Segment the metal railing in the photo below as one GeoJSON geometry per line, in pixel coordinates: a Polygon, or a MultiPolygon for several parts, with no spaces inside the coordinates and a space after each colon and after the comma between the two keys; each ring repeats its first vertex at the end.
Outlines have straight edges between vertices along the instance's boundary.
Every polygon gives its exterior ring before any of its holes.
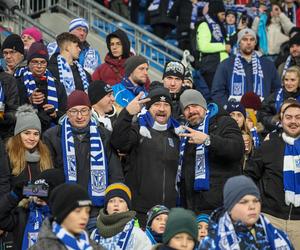
{"type": "Polygon", "coordinates": [[[183,53],[183,51],[152,34],[143,28],[131,22],[92,0],[46,0],[42,1],[30,0],[26,0],[23,5],[22,8],[27,15],[37,15],[44,12],[58,11],[63,13],[72,18],[83,17],[88,20],[90,28],[99,34],[104,39],[110,33],[119,28],[126,32],[128,36],[132,46],[137,54],[145,56],[149,61],[152,66],[156,66],[157,69],[162,70],[166,62],[172,60],[181,60],[183,53]]]}

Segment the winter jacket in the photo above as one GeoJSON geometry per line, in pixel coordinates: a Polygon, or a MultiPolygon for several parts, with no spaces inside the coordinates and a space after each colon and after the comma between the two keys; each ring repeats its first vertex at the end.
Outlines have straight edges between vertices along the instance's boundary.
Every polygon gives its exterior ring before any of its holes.
{"type": "Polygon", "coordinates": [[[222,199],[223,187],[227,179],[233,176],[239,175],[241,172],[241,162],[244,152],[244,143],[242,138],[241,131],[238,127],[236,122],[228,115],[222,114],[220,110],[216,115],[210,118],[208,133],[210,137],[211,143],[208,147],[209,175],[209,180],[210,186],[208,191],[194,191],[195,168],[196,144],[192,144],[188,143],[185,148],[182,169],[182,173],[180,185],[180,191],[182,204],[181,205],[193,211],[197,214],[204,213],[208,214],[218,207],[222,205],[222,199]]]}
{"type": "Polygon", "coordinates": [[[4,144],[1,138],[0,139],[0,163],[1,161],[0,168],[0,198],[1,196],[1,195],[6,193],[9,192],[10,188],[10,171],[8,161],[4,144]]]}
{"type": "MultiPolygon", "coordinates": [[[[52,220],[48,219],[47,219],[45,220],[44,220],[43,224],[38,236],[38,240],[36,244],[29,248],[31,250],[43,250],[47,249],[56,250],[67,250],[66,246],[62,244],[60,240],[57,237],[52,231],[52,225],[51,227],[52,220]]],[[[104,250],[103,246],[98,245],[91,240],[90,241],[90,245],[91,245],[93,250],[104,250]]]]}
{"type": "Polygon", "coordinates": [[[16,118],[15,119],[15,114],[16,110],[19,105],[19,95],[16,80],[13,76],[5,72],[1,69],[0,70],[0,80],[4,94],[4,102],[5,106],[4,115],[4,119],[0,119],[0,137],[3,139],[8,139],[8,137],[12,136],[16,118]]]}
{"type": "Polygon", "coordinates": [[[173,28],[176,26],[176,21],[175,19],[168,16],[169,6],[170,8],[169,2],[172,0],[160,0],[160,2],[158,8],[152,11],[149,11],[149,7],[148,10],[150,17],[150,25],[167,25],[173,28]]]}
{"type": "MultiPolygon", "coordinates": [[[[293,66],[297,66],[300,67],[300,57],[295,57],[297,58],[292,57],[290,63],[289,67],[293,66]]],[[[280,77],[282,77],[286,61],[287,57],[285,60],[285,61],[278,66],[278,73],[280,77]]]]}
{"type": "Polygon", "coordinates": [[[300,220],[300,207],[294,207],[293,205],[287,206],[285,202],[285,195],[283,183],[283,166],[285,143],[282,138],[282,134],[276,131],[269,136],[270,139],[263,142],[260,147],[256,151],[253,157],[248,160],[243,174],[250,176],[258,185],[260,190],[262,205],[262,212],[266,213],[278,218],[285,220],[300,220]]]}
{"type": "MultiPolygon", "coordinates": [[[[284,13],[282,13],[277,17],[273,17],[271,18],[271,22],[266,28],[266,32],[268,44],[268,54],[271,55],[275,55],[279,53],[281,44],[289,40],[289,36],[288,35],[291,29],[295,26],[290,20],[284,13]]],[[[257,34],[260,19],[259,17],[256,17],[253,22],[252,24],[252,28],[257,34]]]]}
{"type": "MultiPolygon", "coordinates": [[[[231,83],[235,57],[233,56],[220,63],[215,74],[214,79],[212,85],[211,95],[213,100],[220,105],[223,106],[226,104],[230,95],[231,83]]],[[[266,58],[260,57],[260,63],[262,68],[263,74],[263,97],[266,98],[273,92],[281,87],[281,81],[279,77],[275,67],[273,63],[266,58]]],[[[243,65],[246,76],[245,78],[246,84],[245,92],[249,92],[253,91],[253,82],[252,63],[247,61],[242,57],[241,61],[243,65]]]]}
{"type": "Polygon", "coordinates": [[[125,181],[133,193],[132,200],[133,210],[145,214],[152,207],[158,204],[162,204],[168,207],[174,207],[176,204],[175,179],[178,166],[178,151],[179,141],[177,135],[170,129],[163,131],[159,131],[149,128],[152,137],[151,139],[144,137],[139,134],[139,126],[136,124],[132,124],[132,120],[133,116],[129,114],[127,110],[123,109],[116,120],[111,139],[112,146],[121,152],[129,154],[129,161],[126,170],[125,181]]]}

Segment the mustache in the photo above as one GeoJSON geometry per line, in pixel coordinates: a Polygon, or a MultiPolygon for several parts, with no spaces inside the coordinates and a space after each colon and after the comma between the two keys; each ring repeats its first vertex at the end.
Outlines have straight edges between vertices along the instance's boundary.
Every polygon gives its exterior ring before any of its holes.
{"type": "Polygon", "coordinates": [[[197,113],[191,113],[188,115],[188,119],[189,118],[193,116],[199,114],[197,113]]]}
{"type": "Polygon", "coordinates": [[[155,115],[161,116],[165,116],[166,114],[166,112],[159,111],[155,113],[157,114],[155,115]]]}

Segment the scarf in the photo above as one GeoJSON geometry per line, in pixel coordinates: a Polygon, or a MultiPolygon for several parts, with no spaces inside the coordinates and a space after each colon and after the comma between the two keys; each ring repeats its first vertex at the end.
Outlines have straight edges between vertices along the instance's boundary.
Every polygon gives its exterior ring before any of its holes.
{"type": "Polygon", "coordinates": [[[14,77],[17,78],[21,77],[25,71],[27,67],[20,67],[16,68],[16,69],[14,73],[14,77]]]}
{"type": "Polygon", "coordinates": [[[250,129],[251,136],[253,140],[253,144],[255,149],[257,149],[260,145],[260,139],[258,134],[257,129],[258,128],[254,127],[250,129]]]}
{"type": "Polygon", "coordinates": [[[58,46],[56,41],[50,43],[47,45],[48,55],[49,53],[49,57],[50,59],[52,55],[56,53],[59,53],[60,50],[58,46]]]}
{"type": "Polygon", "coordinates": [[[293,56],[289,55],[285,63],[284,68],[282,74],[282,76],[284,76],[286,72],[286,71],[291,65],[290,66],[292,58],[292,57],[293,56]]]}
{"type": "Polygon", "coordinates": [[[300,206],[300,138],[293,138],[289,136],[282,132],[282,137],[285,143],[286,143],[285,148],[284,154],[283,171],[283,178],[285,194],[285,202],[288,206],[292,204],[296,207],[300,206]]]}
{"type": "Polygon", "coordinates": [[[191,14],[191,18],[190,29],[195,29],[195,25],[197,22],[198,18],[198,14],[201,9],[208,3],[204,2],[200,1],[202,2],[193,3],[192,13],[191,14]]]}
{"type": "Polygon", "coordinates": [[[4,110],[4,104],[5,106],[4,101],[4,91],[2,86],[2,82],[0,80],[0,107],[3,107],[3,112],[4,110]]]}
{"type": "Polygon", "coordinates": [[[36,150],[31,153],[30,151],[26,150],[25,153],[25,160],[28,162],[33,162],[31,163],[38,162],[40,161],[40,154],[38,150],[36,150]]]}
{"type": "Polygon", "coordinates": [[[22,250],[26,250],[36,243],[38,236],[39,231],[41,227],[43,220],[50,215],[50,210],[48,206],[40,206],[33,202],[32,201],[29,205],[29,215],[27,219],[27,223],[25,227],[22,244],[22,250]]]}
{"type": "MultiPolygon", "coordinates": [[[[160,5],[160,0],[153,0],[153,2],[149,5],[148,10],[148,11],[152,12],[150,11],[155,11],[159,9],[160,5]]],[[[169,12],[172,7],[174,3],[174,1],[173,0],[169,0],[168,3],[167,13],[169,12]]]]}
{"type": "Polygon", "coordinates": [[[162,243],[162,234],[158,234],[158,233],[152,231],[150,227],[147,227],[145,231],[146,234],[148,238],[151,242],[152,245],[156,245],[158,243],[162,243]]]}
{"type": "Polygon", "coordinates": [[[262,13],[260,16],[258,27],[258,31],[257,31],[259,39],[259,46],[261,50],[264,55],[268,55],[268,45],[267,34],[266,27],[267,19],[267,15],[266,13],[262,13]]]}
{"type": "Polygon", "coordinates": [[[141,92],[143,91],[144,93],[143,99],[147,94],[147,91],[144,86],[136,85],[135,85],[126,77],[124,77],[122,82],[121,82],[124,86],[125,88],[131,92],[136,96],[141,92]]]}
{"type": "MultiPolygon", "coordinates": [[[[104,203],[105,190],[108,182],[107,179],[108,178],[107,171],[108,170],[107,161],[102,141],[95,121],[92,118],[89,124],[90,140],[90,175],[88,187],[88,192],[94,206],[102,206],[104,203]]],[[[76,156],[74,140],[73,135],[72,128],[67,117],[62,120],[62,135],[61,139],[63,154],[63,163],[66,182],[71,183],[77,183],[77,175],[76,156]]]]}
{"type": "Polygon", "coordinates": [[[153,128],[154,130],[161,131],[165,131],[169,129],[170,128],[174,128],[175,133],[178,134],[181,132],[180,125],[174,118],[170,117],[167,122],[166,124],[160,124],[155,121],[149,111],[144,108],[143,108],[141,112],[138,116],[140,128],[139,132],[140,134],[141,135],[150,139],[152,138],[151,134],[148,128],[153,128]]]}
{"type": "MultiPolygon", "coordinates": [[[[256,242],[261,244],[264,240],[266,244],[270,245],[271,249],[276,250],[288,250],[293,249],[288,239],[287,235],[283,232],[277,229],[270,223],[268,219],[261,214],[259,220],[259,222],[255,224],[255,226],[262,227],[265,234],[256,234],[256,242]]],[[[242,243],[243,239],[236,234],[239,232],[236,232],[234,226],[227,211],[219,220],[218,224],[217,247],[216,249],[222,249],[226,250],[229,249],[240,250],[240,242],[242,243]]],[[[250,249],[257,249],[256,247],[250,249]]]]}
{"type": "MultiPolygon", "coordinates": [[[[58,103],[57,92],[54,80],[50,72],[51,71],[46,70],[44,75],[46,76],[47,82],[47,96],[48,104],[49,104],[53,105],[56,111],[58,110],[58,103]]],[[[24,84],[26,88],[27,92],[27,97],[29,97],[37,87],[35,82],[34,77],[31,71],[30,72],[27,66],[26,69],[23,75],[24,80],[24,84]]]]}
{"type": "Polygon", "coordinates": [[[93,249],[90,244],[88,234],[84,231],[81,233],[80,233],[79,237],[75,237],[54,221],[52,224],[52,231],[56,236],[63,244],[68,250],[91,250],[93,249]]]}
{"type": "Polygon", "coordinates": [[[220,25],[213,20],[207,13],[206,15],[204,15],[206,19],[208,25],[212,35],[212,42],[217,42],[224,43],[225,40],[224,39],[221,29],[220,25]]]}
{"type": "Polygon", "coordinates": [[[98,65],[102,64],[101,63],[100,57],[98,52],[95,50],[89,47],[85,47],[87,48],[82,49],[79,55],[79,56],[78,60],[80,65],[82,65],[85,70],[91,74],[94,72],[98,65]]]}
{"type": "MultiPolygon", "coordinates": [[[[194,190],[197,191],[205,190],[209,190],[209,166],[208,151],[207,146],[206,148],[204,144],[197,144],[196,146],[195,169],[194,190]]],[[[181,180],[182,164],[183,166],[185,148],[187,141],[187,137],[185,137],[180,139],[180,144],[179,163],[176,178],[176,189],[178,193],[179,188],[179,184],[181,180]]],[[[206,115],[203,121],[199,125],[196,129],[198,131],[208,134],[209,121],[210,117],[210,111],[207,111],[206,115]]]]}
{"type": "Polygon", "coordinates": [[[289,18],[293,24],[297,24],[297,18],[296,11],[297,9],[295,4],[294,3],[292,8],[288,8],[286,3],[284,7],[284,12],[289,18]]]}
{"type": "Polygon", "coordinates": [[[237,28],[236,30],[236,25],[234,24],[230,25],[226,25],[227,35],[229,37],[234,36],[232,35],[236,34],[237,28]]]}
{"type": "MultiPolygon", "coordinates": [[[[58,68],[60,81],[64,86],[68,97],[76,88],[75,83],[71,67],[70,66],[67,62],[65,58],[58,54],[57,58],[58,68]]],[[[87,91],[89,84],[86,74],[82,66],[75,60],[74,59],[74,64],[76,65],[81,78],[84,90],[87,91]]]]}
{"type": "MultiPolygon", "coordinates": [[[[240,101],[241,97],[246,93],[246,82],[245,78],[246,76],[242,62],[241,54],[239,52],[235,57],[232,76],[231,83],[230,97],[227,99],[235,99],[236,101],[240,101]]],[[[252,63],[253,85],[253,92],[257,94],[258,96],[263,97],[263,78],[264,78],[262,69],[258,55],[254,52],[253,54],[252,52],[252,57],[251,61],[252,63]]]]}
{"type": "MultiPolygon", "coordinates": [[[[284,101],[284,92],[283,88],[280,88],[277,93],[275,100],[275,106],[277,114],[279,112],[282,105],[284,101]]],[[[296,98],[299,103],[300,101],[300,95],[298,96],[296,97],[298,98],[296,98]]]]}

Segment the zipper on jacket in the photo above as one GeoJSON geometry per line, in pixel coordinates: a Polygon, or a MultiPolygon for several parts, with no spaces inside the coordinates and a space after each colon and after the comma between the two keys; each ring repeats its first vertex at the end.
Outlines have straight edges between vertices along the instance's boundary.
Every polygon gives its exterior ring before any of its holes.
{"type": "MultiPolygon", "coordinates": [[[[166,169],[164,168],[166,168],[166,164],[164,164],[163,173],[163,204],[165,204],[165,185],[166,179],[165,181],[166,176],[165,178],[166,173],[166,169]]],[[[164,140],[165,156],[167,152],[166,147],[166,140],[164,140]]],[[[167,139],[168,141],[168,138],[167,139]]]]}

